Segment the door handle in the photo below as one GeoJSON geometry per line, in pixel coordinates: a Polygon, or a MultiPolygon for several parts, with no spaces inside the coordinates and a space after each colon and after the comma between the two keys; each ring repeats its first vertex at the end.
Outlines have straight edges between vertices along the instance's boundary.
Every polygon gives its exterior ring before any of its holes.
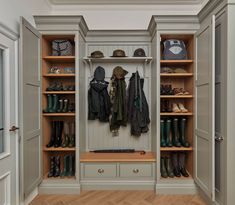
{"type": "Polygon", "coordinates": [[[218,142],[220,142],[224,140],[224,137],[222,136],[215,136],[215,140],[218,142]]]}
{"type": "Polygon", "coordinates": [[[3,131],[4,129],[5,128],[0,128],[0,131],[3,131]]]}
{"type": "Polygon", "coordinates": [[[10,130],[8,131],[13,131],[13,132],[20,129],[18,128],[20,127],[12,126],[10,130]]]}

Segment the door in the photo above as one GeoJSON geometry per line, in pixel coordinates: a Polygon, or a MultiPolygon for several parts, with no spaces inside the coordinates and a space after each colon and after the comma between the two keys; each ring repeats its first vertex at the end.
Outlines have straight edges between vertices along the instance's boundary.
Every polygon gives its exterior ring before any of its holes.
{"type": "Polygon", "coordinates": [[[18,128],[12,126],[17,126],[17,113],[18,111],[16,107],[17,103],[16,92],[17,87],[16,83],[15,66],[15,41],[7,37],[0,32],[0,205],[16,205],[18,201],[17,189],[18,183],[17,184],[16,171],[17,163],[16,152],[18,140],[18,128]]]}
{"type": "Polygon", "coordinates": [[[40,66],[40,35],[38,31],[33,27],[23,18],[21,18],[20,39],[20,98],[20,127],[22,140],[21,141],[21,195],[23,200],[26,197],[38,186],[41,181],[42,177],[42,163],[41,150],[42,146],[41,139],[41,99],[40,95],[41,91],[40,66]]]}
{"type": "Polygon", "coordinates": [[[215,144],[214,135],[214,121],[215,117],[214,112],[215,105],[214,101],[215,91],[215,85],[214,81],[215,71],[214,66],[215,36],[215,18],[213,15],[213,18],[203,23],[200,29],[196,35],[197,53],[196,51],[197,58],[196,81],[196,113],[195,136],[195,176],[195,180],[198,185],[207,196],[214,202],[215,197],[214,188],[215,183],[214,176],[215,176],[214,169],[215,162],[214,149],[215,144]]]}

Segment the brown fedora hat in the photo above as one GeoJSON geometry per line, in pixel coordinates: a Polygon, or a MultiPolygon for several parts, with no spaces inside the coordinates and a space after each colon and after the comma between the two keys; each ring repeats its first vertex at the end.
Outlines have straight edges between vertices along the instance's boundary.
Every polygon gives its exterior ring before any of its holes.
{"type": "Polygon", "coordinates": [[[100,51],[94,51],[93,53],[92,51],[90,58],[103,58],[104,56],[102,52],[100,51]]]}
{"type": "Polygon", "coordinates": [[[113,51],[113,55],[110,57],[128,57],[125,55],[125,51],[121,50],[122,49],[117,49],[113,51]]]}

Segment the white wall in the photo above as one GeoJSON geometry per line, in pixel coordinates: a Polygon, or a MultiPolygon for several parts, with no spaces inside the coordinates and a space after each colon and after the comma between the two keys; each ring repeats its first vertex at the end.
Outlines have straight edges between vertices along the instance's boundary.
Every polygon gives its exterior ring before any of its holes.
{"type": "Polygon", "coordinates": [[[45,0],[0,0],[0,24],[2,24],[6,26],[15,32],[18,33],[19,29],[19,22],[20,16],[23,16],[34,25],[34,21],[32,15],[33,14],[47,14],[49,13],[51,9],[49,3],[45,0]]]}

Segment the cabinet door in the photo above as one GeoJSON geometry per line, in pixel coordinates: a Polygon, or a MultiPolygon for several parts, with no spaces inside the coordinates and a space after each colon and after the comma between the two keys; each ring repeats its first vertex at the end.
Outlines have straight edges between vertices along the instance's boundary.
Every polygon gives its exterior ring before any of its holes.
{"type": "Polygon", "coordinates": [[[42,145],[41,141],[41,99],[40,95],[41,91],[40,67],[40,39],[41,37],[38,31],[32,26],[23,18],[21,18],[20,35],[20,72],[19,70],[20,78],[20,109],[21,141],[21,183],[22,197],[25,198],[34,188],[38,186],[41,181],[42,175],[42,165],[41,149],[42,145]]]}
{"type": "Polygon", "coordinates": [[[200,30],[196,33],[197,59],[196,84],[196,114],[195,137],[195,180],[198,185],[213,202],[215,197],[214,188],[215,183],[214,178],[214,167],[215,162],[214,151],[214,144],[215,146],[214,137],[215,135],[214,130],[214,121],[215,117],[214,110],[215,104],[214,100],[215,92],[214,84],[215,68],[214,58],[215,52],[215,18],[213,15],[213,18],[207,21],[202,23],[200,30]]]}

